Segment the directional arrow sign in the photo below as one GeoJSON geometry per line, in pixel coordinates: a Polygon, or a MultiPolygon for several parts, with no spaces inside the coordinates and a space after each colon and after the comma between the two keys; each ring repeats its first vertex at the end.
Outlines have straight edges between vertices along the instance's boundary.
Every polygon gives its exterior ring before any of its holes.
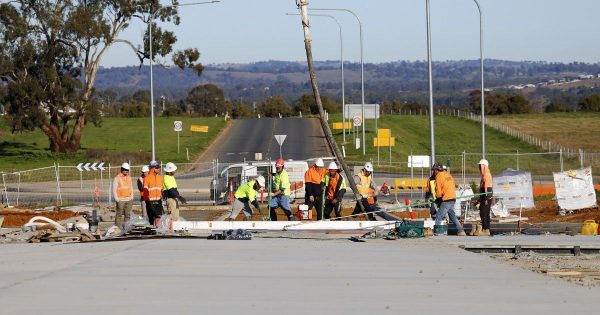
{"type": "Polygon", "coordinates": [[[89,169],[90,163],[86,163],[83,168],[87,171],[90,171],[90,167],[89,169]]]}
{"type": "Polygon", "coordinates": [[[76,167],[77,170],[81,172],[84,170],[82,169],[83,163],[79,163],[76,167]]]}
{"type": "Polygon", "coordinates": [[[97,167],[97,163],[93,163],[91,166],[91,169],[95,171],[98,170],[97,167]]]}
{"type": "Polygon", "coordinates": [[[275,138],[279,145],[281,146],[286,138],[287,135],[274,135],[275,138]]]}
{"type": "Polygon", "coordinates": [[[106,170],[105,169],[104,164],[104,162],[101,162],[98,166],[98,168],[102,171],[106,170]]]}

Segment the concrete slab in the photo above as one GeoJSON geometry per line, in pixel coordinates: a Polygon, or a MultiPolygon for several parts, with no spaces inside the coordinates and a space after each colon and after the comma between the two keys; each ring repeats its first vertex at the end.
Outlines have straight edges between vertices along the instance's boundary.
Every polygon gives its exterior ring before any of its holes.
{"type": "Polygon", "coordinates": [[[63,245],[41,244],[13,244],[0,246],[0,305],[2,314],[22,314],[30,312],[49,314],[83,313],[88,314],[232,314],[236,313],[265,314],[363,314],[375,312],[398,314],[405,312],[420,314],[431,312],[504,314],[508,312],[559,314],[596,311],[600,305],[598,287],[588,288],[499,263],[486,256],[475,254],[459,249],[456,242],[479,238],[438,237],[425,239],[386,241],[379,239],[357,244],[346,240],[344,235],[331,236],[317,233],[293,234],[298,239],[278,238],[272,233],[260,235],[249,241],[169,240],[164,239],[63,245]]]}

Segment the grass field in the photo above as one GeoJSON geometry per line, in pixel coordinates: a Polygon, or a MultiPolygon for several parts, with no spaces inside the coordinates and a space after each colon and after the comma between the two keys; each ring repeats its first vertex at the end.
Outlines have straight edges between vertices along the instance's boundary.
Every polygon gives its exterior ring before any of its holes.
{"type": "MultiPolygon", "coordinates": [[[[48,139],[40,130],[19,134],[12,134],[4,119],[0,119],[0,171],[22,170],[53,165],[56,161],[62,165],[75,165],[82,162],[104,161],[114,163],[120,163],[129,159],[134,163],[148,163],[151,156],[151,133],[150,118],[104,118],[101,128],[89,124],[85,127],[82,139],[82,150],[72,154],[52,154],[48,149],[48,139]]],[[[186,147],[189,151],[189,156],[191,161],[207,147],[210,142],[226,124],[223,118],[156,117],[155,124],[156,158],[163,161],[187,162],[186,147]],[[183,122],[183,130],[180,134],[180,153],[177,152],[177,132],[173,132],[173,123],[176,119],[183,122]],[[190,124],[209,126],[208,133],[190,131],[190,124]]]]}
{"type": "Polygon", "coordinates": [[[575,113],[559,113],[537,114],[513,115],[489,116],[487,118],[528,134],[545,140],[549,140],[557,144],[574,149],[582,149],[588,152],[600,152],[600,134],[598,131],[598,124],[600,120],[600,113],[588,113],[579,112],[575,113]]]}
{"type": "MultiPolygon", "coordinates": [[[[449,116],[436,116],[435,121],[435,143],[436,157],[439,162],[445,164],[450,164],[454,170],[462,170],[462,151],[466,152],[466,169],[468,173],[477,173],[477,168],[476,164],[481,157],[481,124],[466,119],[449,116]]],[[[551,175],[551,171],[560,171],[560,155],[544,155],[541,149],[500,132],[490,128],[486,128],[486,158],[490,160],[492,171],[496,173],[507,168],[530,170],[535,174],[551,175]]],[[[406,163],[411,152],[415,155],[429,155],[430,148],[429,121],[428,116],[393,116],[387,115],[381,117],[378,122],[378,128],[391,128],[392,136],[396,138],[396,146],[392,148],[392,164],[399,162],[406,163]]],[[[345,146],[347,159],[351,161],[372,160],[377,164],[377,148],[373,146],[373,140],[376,136],[374,120],[366,120],[366,158],[362,156],[362,149],[354,150],[353,135],[347,133],[345,146]]],[[[389,147],[381,147],[379,155],[379,162],[384,169],[389,163],[389,147]]],[[[577,161],[565,159],[563,167],[568,168],[579,167],[577,161]]],[[[542,127],[547,124],[547,128],[552,129],[552,125],[544,123],[547,119],[541,114],[537,119],[542,127]]],[[[342,144],[342,131],[334,130],[334,135],[338,144],[342,144]]],[[[330,115],[330,122],[341,122],[341,114],[330,115]]],[[[572,130],[566,132],[577,134],[577,129],[574,125],[572,130]]],[[[536,121],[536,116],[532,115],[530,119],[536,121]]],[[[358,130],[360,136],[361,131],[360,126],[358,130]]]]}

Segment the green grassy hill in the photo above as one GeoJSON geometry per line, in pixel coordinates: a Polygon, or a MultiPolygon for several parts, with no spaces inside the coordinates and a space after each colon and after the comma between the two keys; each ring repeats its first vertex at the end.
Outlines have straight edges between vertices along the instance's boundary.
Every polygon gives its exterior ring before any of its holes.
{"type": "MultiPolygon", "coordinates": [[[[72,154],[52,154],[48,149],[48,139],[40,130],[19,134],[12,134],[5,120],[0,118],[0,171],[11,171],[28,169],[53,165],[55,162],[61,165],[75,165],[81,162],[106,161],[113,163],[120,163],[126,160],[130,160],[134,163],[138,164],[148,163],[151,158],[151,134],[150,118],[105,118],[100,128],[89,124],[85,127],[82,139],[82,150],[72,154]]],[[[157,117],[155,121],[155,131],[156,159],[164,161],[187,162],[186,147],[189,151],[189,156],[191,161],[207,147],[210,142],[227,123],[223,118],[157,117]],[[183,121],[183,130],[180,134],[180,153],[177,152],[177,132],[173,132],[173,123],[177,120],[183,121]],[[208,133],[190,131],[190,124],[209,126],[208,133]]]]}
{"type": "MultiPolygon", "coordinates": [[[[481,157],[481,127],[480,123],[465,119],[451,116],[435,116],[435,142],[436,158],[440,163],[449,164],[456,171],[462,171],[463,152],[465,152],[465,160],[467,173],[477,173],[477,168],[476,164],[481,157]]],[[[508,168],[528,170],[536,174],[551,175],[551,171],[560,171],[560,154],[547,154],[541,148],[528,144],[501,132],[490,128],[486,128],[486,158],[490,161],[493,172],[498,172],[508,168]]],[[[430,148],[429,121],[428,116],[397,116],[385,115],[378,120],[378,128],[389,128],[396,139],[396,146],[392,148],[392,160],[393,170],[407,170],[406,165],[409,155],[429,155],[430,148]]],[[[377,148],[373,146],[373,140],[376,136],[374,120],[366,120],[366,157],[362,157],[362,149],[355,150],[352,133],[347,134],[345,147],[347,160],[352,161],[372,160],[377,166],[377,148]]],[[[386,169],[390,164],[389,147],[380,147],[379,160],[380,168],[386,169]]],[[[563,165],[565,169],[579,167],[578,160],[563,158],[563,165]]],[[[342,145],[342,132],[338,130],[333,130],[338,145],[342,145]]],[[[332,114],[330,118],[330,127],[332,122],[341,122],[341,114],[332,114]]],[[[547,116],[540,114],[536,118],[543,126],[547,116]]],[[[569,133],[575,134],[577,130],[573,130],[569,133]]],[[[360,137],[361,130],[359,126],[358,131],[360,137]]],[[[554,128],[549,124],[547,128],[554,128]]],[[[584,139],[580,141],[589,141],[584,139]]]]}

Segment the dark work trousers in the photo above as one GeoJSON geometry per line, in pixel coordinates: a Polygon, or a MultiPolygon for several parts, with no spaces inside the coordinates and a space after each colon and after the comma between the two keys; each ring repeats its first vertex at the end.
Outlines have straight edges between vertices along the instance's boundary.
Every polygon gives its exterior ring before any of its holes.
{"type": "Polygon", "coordinates": [[[163,205],[161,200],[152,201],[148,200],[146,200],[146,210],[148,215],[148,219],[150,224],[153,225],[155,224],[155,220],[156,218],[160,218],[163,213],[164,213],[163,205]]]}
{"type": "Polygon", "coordinates": [[[324,215],[325,219],[330,219],[332,210],[334,211],[336,219],[341,217],[341,202],[338,201],[338,203],[334,205],[331,200],[326,199],[325,204],[324,215]]]}
{"type": "MultiPolygon", "coordinates": [[[[369,204],[367,200],[367,198],[361,198],[360,201],[363,205],[368,218],[371,222],[376,220],[373,214],[373,213],[377,211],[377,207],[376,204],[369,204]]],[[[362,213],[361,212],[360,206],[357,200],[355,207],[355,208],[352,214],[355,215],[362,213]]]]}
{"type": "Polygon", "coordinates": [[[491,202],[493,201],[485,196],[484,197],[480,199],[480,203],[479,212],[482,224],[482,229],[490,229],[490,220],[491,222],[490,216],[491,202]],[[486,205],[484,201],[486,200],[485,198],[487,198],[487,205],[486,205]]]}
{"type": "Polygon", "coordinates": [[[314,207],[316,211],[317,215],[317,220],[322,220],[323,214],[322,192],[321,185],[312,183],[306,183],[305,192],[305,204],[308,205],[308,209],[310,210],[314,207]],[[314,196],[314,200],[311,204],[310,200],[310,196],[314,196]]]}

